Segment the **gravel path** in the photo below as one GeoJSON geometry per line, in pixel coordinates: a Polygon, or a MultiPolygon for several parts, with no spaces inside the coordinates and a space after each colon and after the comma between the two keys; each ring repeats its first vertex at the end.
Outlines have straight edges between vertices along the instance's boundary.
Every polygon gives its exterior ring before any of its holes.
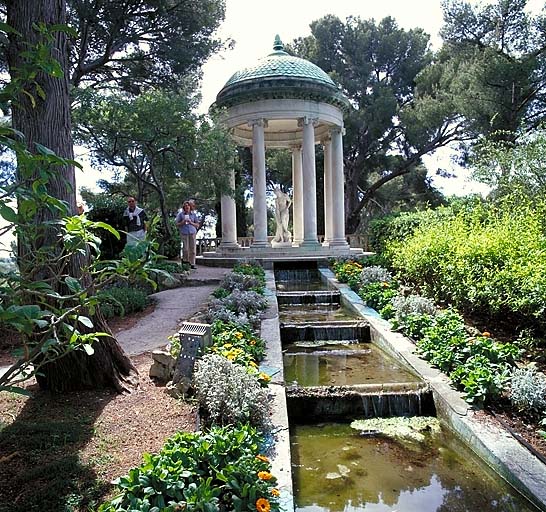
{"type": "Polygon", "coordinates": [[[205,308],[212,292],[216,289],[223,278],[230,270],[229,268],[209,267],[199,266],[195,271],[193,269],[184,286],[176,289],[166,290],[150,295],[157,302],[154,311],[141,319],[131,328],[117,333],[116,338],[128,355],[134,355],[165,346],[168,341],[167,337],[178,331],[180,323],[205,308]]]}

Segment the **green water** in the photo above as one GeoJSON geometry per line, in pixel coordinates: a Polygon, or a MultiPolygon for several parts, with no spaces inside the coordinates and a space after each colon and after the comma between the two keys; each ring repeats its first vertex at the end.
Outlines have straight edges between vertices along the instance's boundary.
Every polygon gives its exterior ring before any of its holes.
{"type": "Polygon", "coordinates": [[[338,342],[334,343],[301,342],[283,346],[284,377],[286,383],[297,383],[300,387],[319,386],[339,386],[361,384],[397,383],[414,382],[419,380],[408,372],[397,362],[372,343],[342,344],[338,342]]]}
{"type": "Polygon", "coordinates": [[[296,512],[526,512],[538,512],[535,508],[525,500],[480,462],[464,445],[448,434],[443,433],[423,444],[409,444],[405,446],[384,438],[364,437],[344,423],[305,426],[291,425],[292,467],[296,512]]]}
{"type": "Polygon", "coordinates": [[[279,305],[279,318],[281,322],[288,323],[301,323],[321,321],[328,322],[332,322],[346,320],[354,320],[356,316],[350,314],[348,310],[342,307],[338,304],[315,304],[297,305],[288,304],[284,305],[279,305]]]}

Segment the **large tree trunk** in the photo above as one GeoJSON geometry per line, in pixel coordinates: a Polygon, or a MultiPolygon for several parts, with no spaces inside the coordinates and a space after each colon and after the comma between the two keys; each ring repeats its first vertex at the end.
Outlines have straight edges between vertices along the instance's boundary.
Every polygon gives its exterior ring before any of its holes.
{"type": "MultiPolygon", "coordinates": [[[[64,76],[56,77],[43,73],[36,75],[36,81],[45,92],[45,98],[41,98],[37,88],[30,83],[26,89],[34,98],[35,106],[26,94],[21,94],[12,109],[13,127],[23,133],[30,151],[35,152],[35,144],[39,143],[65,158],[72,159],[73,155],[67,65],[67,41],[64,33],[57,31],[54,35],[53,55],[64,71],[64,76]]],[[[89,356],[82,350],[75,351],[57,362],[42,367],[43,376],[39,378],[40,385],[56,391],[112,386],[119,390],[128,390],[139,382],[136,369],[113,337],[105,337],[93,344],[95,355],[89,356]]],[[[20,52],[28,50],[27,43],[34,45],[42,41],[42,36],[33,28],[33,24],[44,23],[48,26],[66,23],[66,6],[64,0],[7,0],[7,23],[20,33],[21,37],[10,35],[10,42],[7,54],[10,72],[12,79],[19,76],[20,71],[26,64],[20,52]]],[[[58,167],[54,177],[46,184],[49,194],[69,204],[72,212],[76,212],[75,175],[73,166],[58,167]]],[[[43,235],[32,241],[33,247],[20,241],[18,249],[21,273],[31,272],[33,267],[32,254],[37,247],[49,247],[54,255],[58,243],[56,231],[50,228],[42,231],[43,235]]],[[[82,279],[82,258],[74,255],[70,264],[70,275],[82,279]]],[[[41,226],[56,214],[43,207],[37,214],[35,220],[37,226],[41,226]]],[[[111,332],[99,312],[92,320],[96,331],[111,332]]],[[[39,280],[52,275],[44,275],[49,271],[37,272],[34,268],[33,275],[39,280]]],[[[35,170],[27,184],[35,179],[39,170],[35,170]]],[[[60,281],[57,288],[62,289],[60,281]]]]}
{"type": "Polygon", "coordinates": [[[346,234],[356,234],[359,227],[361,219],[360,210],[358,209],[359,203],[359,188],[358,190],[359,173],[353,161],[345,164],[345,204],[346,226],[346,234]]]}

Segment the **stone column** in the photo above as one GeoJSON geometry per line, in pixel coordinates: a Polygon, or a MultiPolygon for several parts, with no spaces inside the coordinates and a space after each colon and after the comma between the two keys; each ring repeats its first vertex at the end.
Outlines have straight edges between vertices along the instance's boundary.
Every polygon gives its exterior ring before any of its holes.
{"type": "Polygon", "coordinates": [[[266,121],[262,119],[256,119],[248,123],[253,129],[252,161],[253,163],[253,206],[254,234],[253,247],[265,247],[269,246],[267,239],[267,215],[266,192],[265,153],[265,148],[264,129],[266,125],[266,121]]]}
{"type": "Polygon", "coordinates": [[[344,172],[343,157],[342,134],[342,127],[336,126],[331,129],[331,155],[332,177],[332,238],[330,242],[330,246],[348,246],[345,234],[345,219],[344,196],[344,172]]]}
{"type": "Polygon", "coordinates": [[[232,168],[229,172],[228,181],[231,195],[225,194],[221,195],[222,230],[222,238],[221,249],[237,248],[240,247],[237,241],[236,224],[236,204],[233,196],[235,189],[235,173],[232,168]]]}
{"type": "Polygon", "coordinates": [[[303,145],[302,149],[303,153],[302,157],[303,177],[303,240],[300,246],[312,247],[319,246],[317,235],[316,189],[315,147],[314,132],[314,127],[315,119],[305,117],[300,121],[303,126],[303,145]]]}
{"type": "Polygon", "coordinates": [[[333,210],[332,201],[332,177],[331,154],[331,140],[329,139],[323,141],[324,161],[324,213],[325,235],[323,246],[328,247],[332,238],[332,214],[333,210]]]}
{"type": "Polygon", "coordinates": [[[303,240],[303,206],[304,202],[303,195],[302,157],[301,146],[292,147],[292,172],[293,194],[293,246],[299,246],[303,240]]]}

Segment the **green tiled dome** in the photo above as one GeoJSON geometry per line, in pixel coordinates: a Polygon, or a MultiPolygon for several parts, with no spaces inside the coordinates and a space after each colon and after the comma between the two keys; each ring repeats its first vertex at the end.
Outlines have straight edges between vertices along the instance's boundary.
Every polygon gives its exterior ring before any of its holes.
{"type": "Polygon", "coordinates": [[[217,96],[215,107],[231,106],[253,100],[276,98],[298,98],[322,101],[346,108],[348,104],[347,100],[330,77],[319,67],[307,60],[289,55],[283,49],[283,44],[277,34],[272,53],[258,61],[256,65],[237,71],[226,83],[217,96]]]}

